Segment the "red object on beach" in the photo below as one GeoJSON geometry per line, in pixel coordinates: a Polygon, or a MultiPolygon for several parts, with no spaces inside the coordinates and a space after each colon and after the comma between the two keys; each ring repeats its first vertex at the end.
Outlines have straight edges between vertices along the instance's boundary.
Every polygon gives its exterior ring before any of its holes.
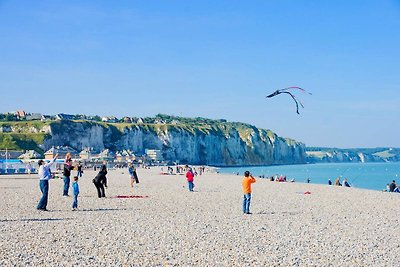
{"type": "Polygon", "coordinates": [[[308,194],[307,195],[312,193],[310,191],[306,191],[305,193],[304,191],[304,194],[308,194]]]}
{"type": "Polygon", "coordinates": [[[149,196],[145,196],[133,195],[118,195],[113,198],[149,198],[149,196]]]}

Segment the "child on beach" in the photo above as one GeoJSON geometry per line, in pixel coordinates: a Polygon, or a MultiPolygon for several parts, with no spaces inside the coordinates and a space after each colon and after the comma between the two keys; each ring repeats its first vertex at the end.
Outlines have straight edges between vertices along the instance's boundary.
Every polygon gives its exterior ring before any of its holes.
{"type": "Polygon", "coordinates": [[[72,184],[72,193],[73,197],[72,208],[73,211],[77,210],[78,206],[78,201],[79,189],[78,180],[78,176],[74,176],[74,182],[72,184]]]}
{"type": "Polygon", "coordinates": [[[194,184],[194,175],[192,171],[192,168],[188,168],[188,172],[186,174],[187,181],[188,183],[188,187],[190,192],[193,192],[194,184]]]}
{"type": "Polygon", "coordinates": [[[251,194],[251,184],[256,182],[256,180],[251,174],[249,171],[245,171],[243,180],[242,181],[242,187],[244,196],[243,201],[243,213],[246,214],[251,214],[249,208],[250,208],[251,194]]]}

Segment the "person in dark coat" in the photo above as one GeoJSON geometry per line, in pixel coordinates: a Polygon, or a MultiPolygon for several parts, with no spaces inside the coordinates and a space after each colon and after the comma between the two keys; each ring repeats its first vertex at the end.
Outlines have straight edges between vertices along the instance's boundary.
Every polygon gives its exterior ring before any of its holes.
{"type": "Polygon", "coordinates": [[[389,187],[389,191],[392,192],[394,192],[395,188],[397,187],[396,184],[395,180],[393,180],[389,187]]]}
{"type": "Polygon", "coordinates": [[[107,180],[106,176],[107,172],[107,169],[105,164],[103,164],[101,169],[99,172],[93,180],[93,182],[97,190],[99,199],[100,198],[103,197],[105,197],[105,191],[104,187],[107,188],[107,180]]]}
{"type": "Polygon", "coordinates": [[[68,196],[70,184],[71,169],[72,171],[74,168],[74,166],[72,164],[72,159],[70,158],[66,158],[63,170],[63,179],[64,183],[63,192],[63,196],[68,196]]]}

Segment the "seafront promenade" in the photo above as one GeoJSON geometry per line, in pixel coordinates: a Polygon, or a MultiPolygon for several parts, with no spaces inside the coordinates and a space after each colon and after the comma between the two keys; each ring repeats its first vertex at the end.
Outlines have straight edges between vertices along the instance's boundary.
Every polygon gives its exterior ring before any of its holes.
{"type": "Polygon", "coordinates": [[[400,240],[398,236],[400,228],[400,195],[367,190],[300,183],[277,183],[258,178],[253,187],[251,215],[242,214],[241,176],[210,173],[195,177],[195,193],[188,192],[186,180],[183,175],[161,175],[159,167],[150,169],[138,169],[140,183],[131,188],[127,169],[109,170],[106,198],[99,199],[92,181],[96,173],[86,170],[80,181],[79,211],[71,211],[72,197],[62,197],[62,179],[50,180],[49,211],[37,211],[36,206],[41,195],[36,175],[0,175],[0,266],[7,266],[399,266],[400,240]],[[136,198],[116,198],[116,196],[136,196],[136,198]]]}

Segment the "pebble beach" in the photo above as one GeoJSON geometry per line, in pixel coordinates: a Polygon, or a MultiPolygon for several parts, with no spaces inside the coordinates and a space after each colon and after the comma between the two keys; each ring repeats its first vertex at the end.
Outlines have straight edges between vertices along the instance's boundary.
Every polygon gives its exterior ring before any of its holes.
{"type": "Polygon", "coordinates": [[[38,178],[34,175],[0,175],[0,266],[400,266],[400,194],[358,189],[299,183],[279,183],[260,178],[252,187],[251,215],[242,214],[241,176],[221,174],[207,172],[195,178],[195,192],[189,192],[184,175],[160,175],[161,168],[155,167],[151,169],[138,169],[140,183],[131,188],[127,169],[109,170],[106,198],[99,198],[92,182],[96,172],[87,170],[79,181],[80,190],[78,211],[71,211],[72,197],[62,197],[63,179],[50,180],[48,211],[37,211],[36,206],[41,196],[38,178]],[[135,198],[117,198],[116,196],[128,197],[135,196],[135,198]]]}

